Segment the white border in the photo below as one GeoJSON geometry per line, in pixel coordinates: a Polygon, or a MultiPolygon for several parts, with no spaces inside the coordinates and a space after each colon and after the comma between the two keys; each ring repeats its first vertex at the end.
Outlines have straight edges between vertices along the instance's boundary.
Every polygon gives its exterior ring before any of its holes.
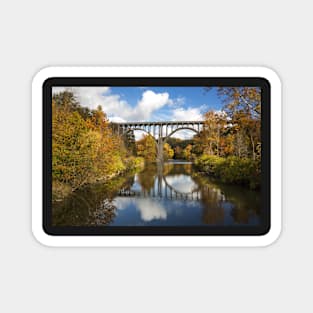
{"type": "Polygon", "coordinates": [[[266,246],[277,240],[281,231],[281,125],[281,85],[279,77],[273,70],[263,67],[49,67],[41,70],[35,75],[32,85],[32,230],[35,237],[39,242],[47,246],[64,247],[76,246],[103,247],[202,247],[266,246]],[[52,236],[45,233],[42,227],[42,87],[44,80],[53,77],[264,77],[271,83],[271,229],[266,235],[260,236],[142,236],[52,236]]]}

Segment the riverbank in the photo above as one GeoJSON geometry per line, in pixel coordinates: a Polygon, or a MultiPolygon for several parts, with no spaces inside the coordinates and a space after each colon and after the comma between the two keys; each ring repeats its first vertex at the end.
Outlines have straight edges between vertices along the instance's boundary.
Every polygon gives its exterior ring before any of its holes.
{"type": "Polygon", "coordinates": [[[131,157],[124,160],[122,169],[117,170],[109,175],[100,177],[86,178],[85,182],[80,185],[80,186],[73,188],[71,184],[56,180],[52,180],[52,201],[60,201],[75,191],[81,188],[97,183],[106,183],[113,179],[117,178],[117,177],[125,175],[130,172],[134,171],[143,170],[145,165],[144,159],[140,157],[131,157]]]}
{"type": "Polygon", "coordinates": [[[239,158],[234,156],[225,158],[211,155],[203,155],[195,160],[194,164],[197,170],[203,175],[210,176],[221,180],[221,182],[231,184],[236,184],[246,186],[251,189],[255,190],[260,188],[260,181],[261,177],[260,168],[260,164],[258,161],[246,158],[239,158]]]}

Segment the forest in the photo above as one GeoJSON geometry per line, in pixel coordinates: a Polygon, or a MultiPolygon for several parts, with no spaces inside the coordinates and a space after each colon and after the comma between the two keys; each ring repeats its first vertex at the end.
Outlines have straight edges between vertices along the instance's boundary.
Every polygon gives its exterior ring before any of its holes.
{"type": "MultiPolygon", "coordinates": [[[[114,132],[106,115],[101,106],[98,106],[96,110],[91,110],[79,104],[72,92],[66,91],[53,95],[52,104],[52,181],[53,197],[61,198],[85,185],[101,181],[107,181],[117,176],[130,171],[143,169],[146,163],[156,162],[157,151],[155,139],[150,135],[145,135],[136,142],[133,137],[121,136],[114,132]]],[[[192,161],[199,174],[214,177],[226,183],[242,184],[257,190],[260,186],[261,162],[261,90],[256,87],[218,87],[217,92],[224,104],[223,111],[208,111],[203,115],[204,127],[200,133],[187,140],[175,138],[168,138],[164,144],[164,160],[175,159],[192,161]]],[[[209,91],[210,87],[203,90],[209,91]]]]}

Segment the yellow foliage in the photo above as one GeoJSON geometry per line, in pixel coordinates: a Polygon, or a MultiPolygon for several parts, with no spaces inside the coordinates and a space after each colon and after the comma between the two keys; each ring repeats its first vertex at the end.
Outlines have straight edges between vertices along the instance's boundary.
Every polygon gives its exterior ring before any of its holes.
{"type": "Polygon", "coordinates": [[[117,135],[113,134],[105,115],[101,108],[93,111],[91,116],[85,119],[80,114],[75,108],[82,109],[78,105],[73,109],[68,102],[63,106],[60,96],[58,105],[54,100],[52,104],[52,177],[55,182],[54,185],[63,184],[70,186],[72,190],[76,189],[87,183],[91,183],[101,179],[105,179],[124,171],[126,167],[123,161],[124,157],[123,153],[124,149],[122,141],[117,135]]]}

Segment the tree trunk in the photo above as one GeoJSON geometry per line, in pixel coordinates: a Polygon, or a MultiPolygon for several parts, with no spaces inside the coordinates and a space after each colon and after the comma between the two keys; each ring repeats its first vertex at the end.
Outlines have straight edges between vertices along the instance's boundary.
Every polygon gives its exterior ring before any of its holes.
{"type": "Polygon", "coordinates": [[[252,146],[253,158],[254,161],[256,159],[255,150],[255,146],[252,134],[250,134],[250,138],[252,146]]]}

